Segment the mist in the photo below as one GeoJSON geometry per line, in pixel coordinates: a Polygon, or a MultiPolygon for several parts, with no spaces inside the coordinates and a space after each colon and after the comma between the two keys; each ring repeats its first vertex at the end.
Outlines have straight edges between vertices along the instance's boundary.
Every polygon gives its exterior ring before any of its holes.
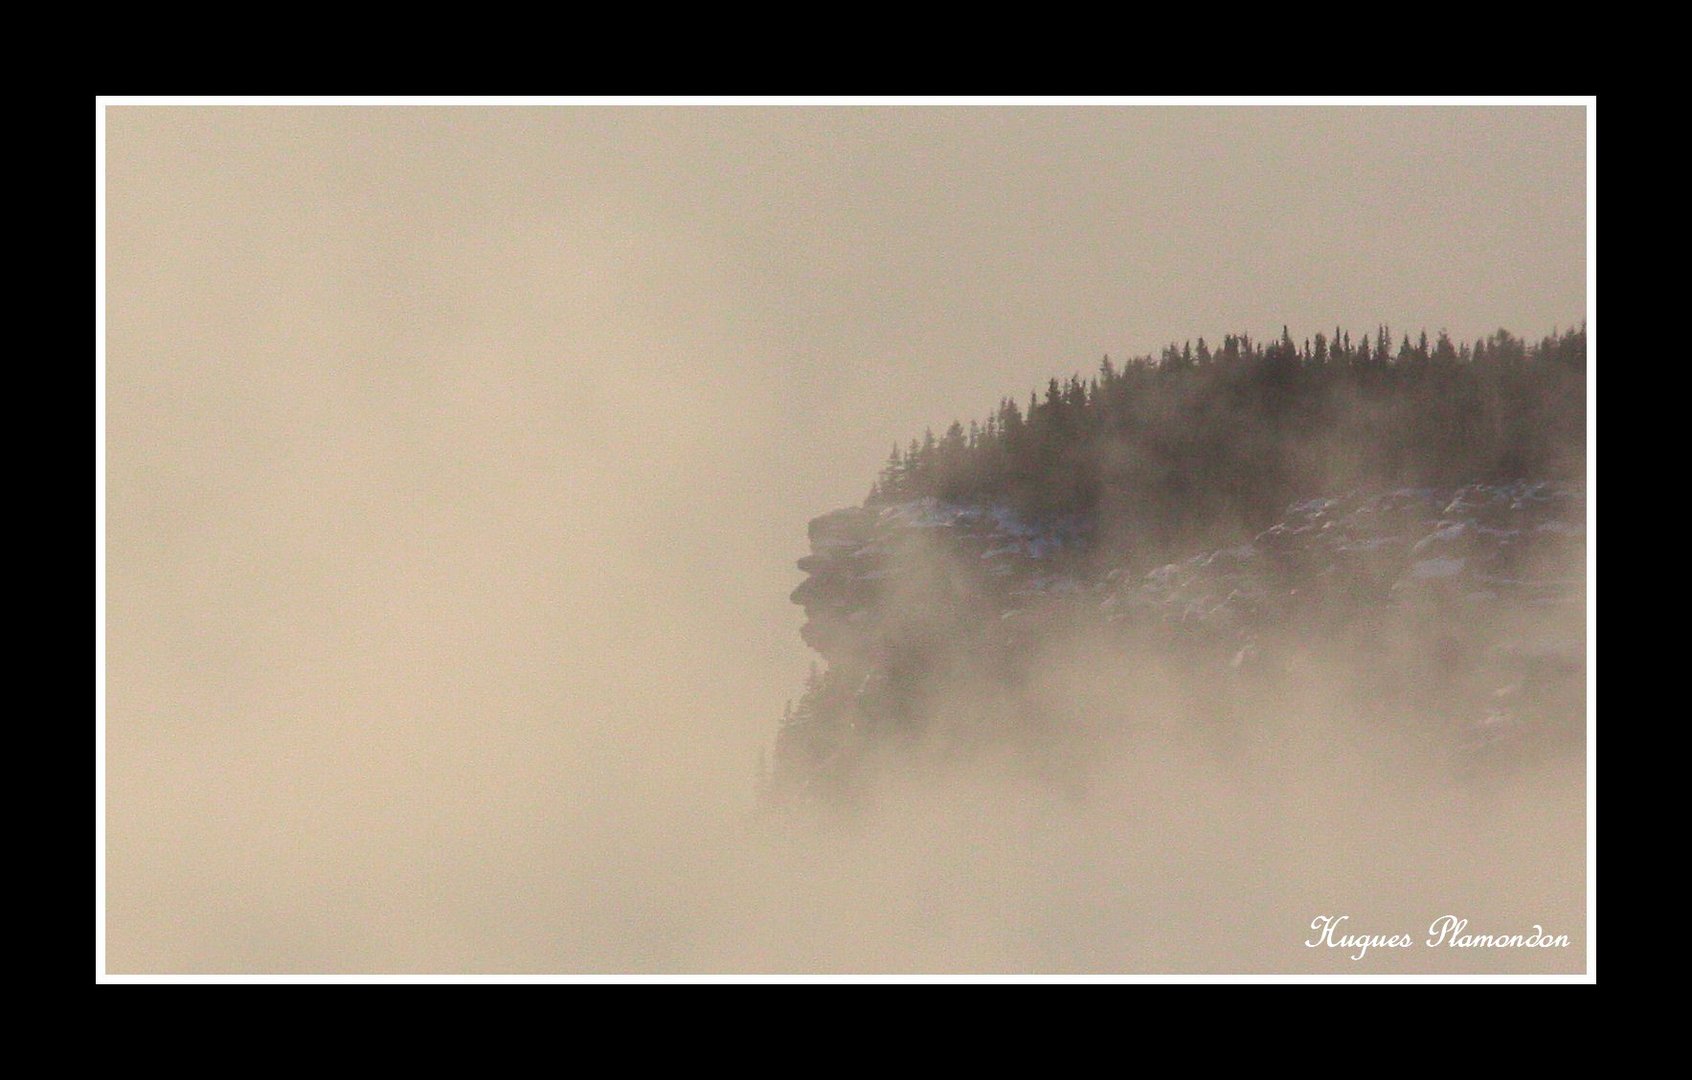
{"type": "MultiPolygon", "coordinates": [[[[862,500],[889,447],[1069,371],[1208,331],[1428,326],[1471,341],[1506,325],[1536,334],[1579,321],[1586,311],[1584,113],[1578,108],[1021,109],[623,108],[117,108],[107,110],[106,573],[107,958],[116,973],[1578,971],[1584,966],[1584,759],[1552,752],[1475,782],[1389,725],[1358,725],[1364,663],[1344,641],[1302,640],[1280,682],[1227,691],[1258,735],[1222,743],[1184,721],[1203,682],[1176,660],[1060,624],[1044,637],[1020,703],[1064,719],[1064,737],[936,751],[944,726],[876,772],[852,814],[773,821],[757,807],[756,766],[810,661],[792,592],[810,518],[862,500]],[[1416,935],[1449,912],[1493,933],[1565,932],[1570,949],[1353,951],[1305,947],[1315,916],[1349,914],[1355,932],[1416,935]]],[[[935,714],[992,715],[978,679],[939,683],[935,714]]]]}

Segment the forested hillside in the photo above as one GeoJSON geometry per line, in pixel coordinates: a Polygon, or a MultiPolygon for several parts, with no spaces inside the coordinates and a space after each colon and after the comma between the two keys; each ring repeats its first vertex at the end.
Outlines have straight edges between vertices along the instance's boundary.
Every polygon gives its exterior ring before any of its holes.
{"type": "Polygon", "coordinates": [[[1070,514],[1095,517],[1115,542],[1141,549],[1204,541],[1220,527],[1265,528],[1285,505],[1309,492],[1373,485],[1576,478],[1584,473],[1586,334],[1583,326],[1530,344],[1503,330],[1470,344],[1455,345],[1445,333],[1395,339],[1385,326],[1356,340],[1337,329],[1297,344],[1286,334],[1269,344],[1229,334],[1213,349],[1204,338],[1118,364],[1106,356],[1092,377],[1053,378],[1023,406],[1007,396],[987,417],[895,447],[867,502],[872,506],[932,495],[946,501],[1001,501],[1036,520],[1070,514]]]}
{"type": "Polygon", "coordinates": [[[990,416],[895,448],[864,504],[816,517],[794,600],[808,612],[802,636],[824,659],[782,719],[768,801],[848,804],[874,782],[878,761],[946,758],[1014,745],[1029,760],[1077,762],[1129,730],[1232,732],[1244,746],[1302,710],[1340,708],[1342,727],[1365,716],[1451,753],[1578,744],[1584,710],[1585,328],[1527,343],[1504,331],[1460,347],[1443,334],[1396,341],[1384,326],[1354,342],[1348,333],[1264,344],[1234,335],[1116,364],[1106,357],[1093,377],[1054,378],[1023,407],[1007,397],[990,416]]]}

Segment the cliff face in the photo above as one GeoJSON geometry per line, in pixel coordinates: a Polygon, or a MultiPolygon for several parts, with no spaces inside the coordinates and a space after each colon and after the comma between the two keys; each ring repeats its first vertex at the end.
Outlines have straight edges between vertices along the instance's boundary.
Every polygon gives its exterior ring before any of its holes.
{"type": "Polygon", "coordinates": [[[984,625],[1010,618],[1031,604],[1083,591],[1076,560],[1084,551],[1087,526],[1073,518],[1034,526],[1002,506],[959,505],[927,498],[914,501],[834,511],[809,522],[811,554],[797,563],[809,576],[791,595],[793,602],[804,606],[809,619],[801,631],[804,640],[832,663],[886,662],[892,653],[942,628],[977,636],[984,625]]]}
{"type": "Polygon", "coordinates": [[[1179,656],[1195,678],[1219,685],[1283,675],[1314,642],[1345,643],[1372,685],[1408,712],[1427,713],[1433,700],[1455,746],[1475,748],[1581,730],[1584,722],[1584,495],[1578,488],[1524,480],[1513,484],[1350,492],[1312,498],[1288,507],[1282,520],[1246,541],[1151,565],[1134,554],[1104,557],[1086,520],[1026,521],[1002,505],[949,504],[932,498],[836,510],[809,523],[810,553],[797,564],[809,576],[791,595],[809,616],[801,634],[828,664],[778,738],[778,767],[796,784],[844,767],[888,731],[916,733],[935,723],[935,686],[942,672],[951,683],[1009,686],[1056,640],[1109,642],[1124,663],[1148,651],[1179,656]]]}

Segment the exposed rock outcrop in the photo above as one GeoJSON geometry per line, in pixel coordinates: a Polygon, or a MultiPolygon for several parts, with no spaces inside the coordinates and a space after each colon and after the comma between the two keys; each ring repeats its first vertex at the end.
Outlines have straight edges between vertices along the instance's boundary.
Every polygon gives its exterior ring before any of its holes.
{"type": "Polygon", "coordinates": [[[1287,663],[1286,643],[1328,634],[1410,641],[1415,649],[1380,652],[1407,694],[1441,694],[1459,703],[1458,742],[1478,748],[1513,739],[1555,714],[1562,731],[1578,730],[1583,718],[1585,498],[1579,489],[1543,481],[1354,492],[1312,498],[1288,507],[1282,520],[1244,541],[1149,567],[1129,556],[1106,562],[1086,520],[1027,521],[1003,505],[952,504],[931,498],[836,510],[809,523],[811,553],[797,563],[807,576],[791,596],[808,614],[802,636],[828,663],[832,678],[804,716],[807,761],[847,754],[843,744],[889,722],[922,723],[922,678],[943,658],[966,657],[984,672],[1011,668],[1052,633],[1081,631],[1123,641],[1177,642],[1226,680],[1287,663]],[[819,744],[816,732],[829,722],[836,730],[819,744]]]}

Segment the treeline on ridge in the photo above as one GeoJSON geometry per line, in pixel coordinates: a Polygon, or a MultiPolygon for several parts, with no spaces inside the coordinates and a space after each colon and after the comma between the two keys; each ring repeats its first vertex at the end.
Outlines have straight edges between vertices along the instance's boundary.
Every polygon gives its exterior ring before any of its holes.
{"type": "Polygon", "coordinates": [[[1350,333],[1319,334],[1297,346],[1284,327],[1278,342],[1228,334],[1214,350],[1203,339],[1116,364],[1107,355],[1091,378],[1050,379],[1043,398],[1032,393],[1025,408],[1006,397],[989,416],[895,448],[866,501],[867,506],[931,496],[950,501],[1001,501],[1034,519],[1083,514],[1142,549],[1171,547],[1216,533],[1218,526],[1262,527],[1295,498],[1363,485],[1446,484],[1525,478],[1575,479],[1584,474],[1586,330],[1584,326],[1529,343],[1502,330],[1471,344],[1454,344],[1446,333],[1394,342],[1387,326],[1353,344],[1350,333]]]}

